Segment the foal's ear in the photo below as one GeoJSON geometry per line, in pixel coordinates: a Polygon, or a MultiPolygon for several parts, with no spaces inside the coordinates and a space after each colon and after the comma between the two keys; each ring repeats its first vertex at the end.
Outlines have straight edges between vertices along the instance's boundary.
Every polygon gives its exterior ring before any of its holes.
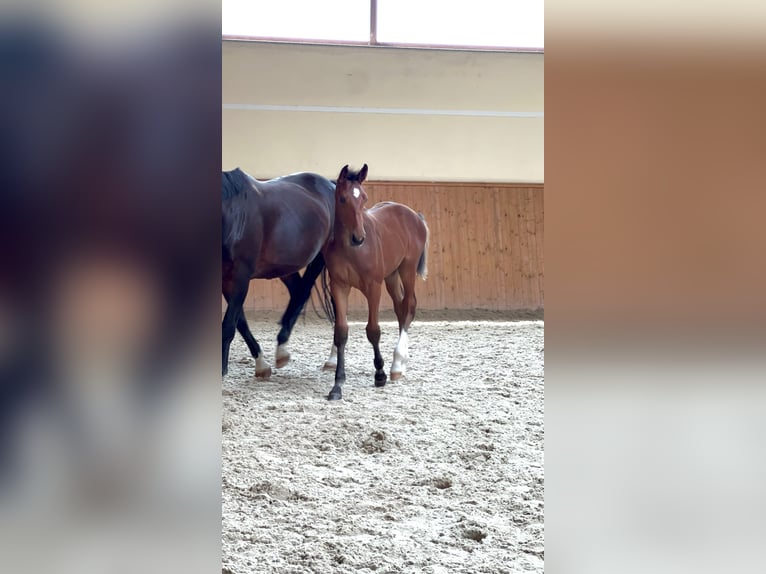
{"type": "Polygon", "coordinates": [[[341,170],[339,175],[338,177],[338,181],[343,180],[347,178],[349,167],[347,163],[341,170]]]}
{"type": "Polygon", "coordinates": [[[359,182],[362,183],[366,180],[368,169],[368,167],[366,163],[365,163],[359,173],[359,182]]]}

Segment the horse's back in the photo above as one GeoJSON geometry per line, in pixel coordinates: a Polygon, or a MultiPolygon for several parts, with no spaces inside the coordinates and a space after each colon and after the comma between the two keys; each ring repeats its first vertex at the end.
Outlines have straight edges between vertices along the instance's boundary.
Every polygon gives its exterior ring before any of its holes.
{"type": "Polygon", "coordinates": [[[289,213],[293,219],[315,218],[328,219],[332,223],[334,212],[334,195],[335,187],[330,180],[314,173],[302,172],[267,180],[258,180],[237,168],[229,172],[222,172],[222,207],[224,228],[236,230],[224,234],[230,243],[239,239],[242,235],[242,227],[249,218],[252,225],[262,225],[267,222],[279,219],[282,214],[289,213]]]}
{"type": "Polygon", "coordinates": [[[299,190],[309,194],[319,194],[327,198],[334,195],[335,185],[328,179],[318,174],[310,172],[300,172],[279,177],[268,180],[259,180],[251,176],[239,168],[222,172],[222,199],[231,199],[240,195],[244,191],[255,192],[255,195],[267,195],[271,193],[281,193],[299,190]]]}
{"type": "Polygon", "coordinates": [[[283,192],[287,190],[299,190],[308,194],[318,194],[322,196],[326,199],[334,199],[335,186],[330,180],[318,174],[310,172],[298,172],[261,182],[263,191],[283,192]]]}
{"type": "Polygon", "coordinates": [[[427,231],[427,227],[423,216],[408,206],[397,202],[386,201],[377,203],[366,211],[376,222],[378,222],[388,228],[401,226],[406,230],[418,230],[427,231]]]}
{"type": "Polygon", "coordinates": [[[242,195],[245,191],[258,191],[257,180],[256,180],[237,167],[233,170],[229,171],[222,171],[222,201],[231,200],[242,195]]]}
{"type": "Polygon", "coordinates": [[[417,214],[408,206],[400,203],[389,201],[385,201],[377,203],[368,209],[367,213],[377,218],[384,217],[408,217],[412,214],[417,214]]]}
{"type": "Polygon", "coordinates": [[[273,233],[283,237],[276,237],[277,240],[284,239],[295,240],[295,234],[306,237],[311,237],[323,229],[329,234],[334,218],[334,197],[335,187],[329,180],[317,174],[306,172],[300,172],[261,182],[260,186],[263,196],[260,206],[267,228],[273,233]],[[284,226],[275,227],[284,220],[292,221],[293,227],[284,226]]]}
{"type": "MultiPolygon", "coordinates": [[[[423,257],[428,244],[429,232],[428,227],[423,216],[406,205],[394,202],[382,202],[376,204],[367,211],[369,220],[373,223],[383,257],[386,262],[386,275],[390,272],[389,267],[396,268],[404,258],[415,261],[423,257]]],[[[423,263],[423,271],[426,263],[423,263]]]]}
{"type": "Polygon", "coordinates": [[[247,181],[239,176],[240,186],[248,190],[244,193],[240,192],[234,201],[223,201],[224,258],[247,260],[254,278],[276,278],[295,272],[306,266],[316,257],[331,231],[334,218],[334,186],[327,178],[308,172],[303,172],[262,181],[243,174],[247,181]]]}

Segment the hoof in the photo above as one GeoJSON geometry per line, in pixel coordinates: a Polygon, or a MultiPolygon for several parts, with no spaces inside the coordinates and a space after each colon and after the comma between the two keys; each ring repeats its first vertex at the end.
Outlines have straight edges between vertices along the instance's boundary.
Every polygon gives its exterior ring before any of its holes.
{"type": "Polygon", "coordinates": [[[337,364],[329,363],[331,362],[326,362],[321,370],[326,371],[332,371],[336,370],[337,366],[337,364]]]}
{"type": "Polygon", "coordinates": [[[257,370],[255,372],[256,378],[263,379],[268,379],[271,375],[273,370],[269,367],[265,368],[267,369],[257,370]]]}
{"type": "Polygon", "coordinates": [[[403,373],[401,372],[391,372],[390,375],[390,380],[392,381],[396,381],[401,379],[403,375],[403,373]]]}
{"type": "Polygon", "coordinates": [[[275,354],[275,365],[277,369],[284,367],[290,360],[290,353],[286,342],[277,346],[275,354]]]}
{"type": "Polygon", "coordinates": [[[327,398],[330,401],[342,400],[342,395],[340,391],[336,391],[338,392],[330,392],[327,398]]]}
{"type": "Polygon", "coordinates": [[[385,373],[379,373],[381,374],[376,374],[374,378],[374,385],[377,387],[382,387],[386,385],[387,378],[385,373]]]}

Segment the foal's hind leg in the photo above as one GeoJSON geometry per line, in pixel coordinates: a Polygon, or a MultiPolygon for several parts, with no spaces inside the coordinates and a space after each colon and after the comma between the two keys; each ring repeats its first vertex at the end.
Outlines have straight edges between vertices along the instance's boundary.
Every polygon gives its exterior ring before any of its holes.
{"type": "Polygon", "coordinates": [[[375,369],[374,382],[375,386],[380,387],[385,385],[387,377],[385,371],[383,370],[384,362],[379,349],[379,344],[381,333],[378,317],[381,292],[381,283],[372,283],[368,288],[365,294],[368,304],[368,321],[366,331],[368,340],[372,345],[374,353],[374,363],[375,369]]]}
{"type": "Polygon", "coordinates": [[[409,357],[408,348],[408,329],[415,315],[416,299],[414,289],[416,274],[416,267],[405,262],[396,273],[387,279],[387,288],[394,301],[394,306],[398,321],[400,330],[399,338],[394,353],[390,376],[392,381],[400,379],[405,373],[409,357]],[[392,278],[396,278],[395,283],[392,278]]]}

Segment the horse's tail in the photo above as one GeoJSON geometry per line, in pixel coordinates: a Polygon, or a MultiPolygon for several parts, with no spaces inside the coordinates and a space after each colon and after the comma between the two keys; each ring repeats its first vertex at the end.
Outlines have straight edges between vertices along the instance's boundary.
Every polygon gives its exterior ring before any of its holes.
{"type": "Polygon", "coordinates": [[[227,248],[231,248],[235,244],[241,240],[244,234],[246,219],[246,213],[243,205],[237,205],[227,209],[224,206],[222,221],[223,243],[227,248]]]}
{"type": "Polygon", "coordinates": [[[315,286],[320,298],[321,309],[324,317],[334,324],[335,320],[335,311],[328,280],[328,271],[325,265],[321,273],[321,293],[318,287],[315,286]]]}
{"type": "MultiPolygon", "coordinates": [[[[334,315],[332,301],[327,279],[327,271],[323,256],[319,253],[306,269],[303,275],[303,281],[308,281],[307,277],[312,277],[314,278],[308,286],[309,291],[307,299],[310,300],[313,309],[317,317],[325,319],[332,323],[334,322],[334,315]],[[315,290],[319,299],[319,308],[313,295],[315,290]],[[319,285],[317,280],[321,275],[321,282],[319,285]]],[[[304,305],[303,309],[304,317],[308,305],[304,305]]]]}
{"type": "Polygon", "coordinates": [[[417,268],[417,273],[423,280],[427,279],[428,272],[427,265],[427,254],[429,245],[430,235],[430,231],[424,216],[422,213],[418,212],[418,217],[422,220],[426,230],[426,239],[423,250],[420,257],[417,268]]]}
{"type": "Polygon", "coordinates": [[[246,218],[246,212],[241,193],[247,186],[246,175],[238,168],[230,172],[222,172],[222,239],[225,246],[230,248],[241,239],[244,233],[246,218]]]}

